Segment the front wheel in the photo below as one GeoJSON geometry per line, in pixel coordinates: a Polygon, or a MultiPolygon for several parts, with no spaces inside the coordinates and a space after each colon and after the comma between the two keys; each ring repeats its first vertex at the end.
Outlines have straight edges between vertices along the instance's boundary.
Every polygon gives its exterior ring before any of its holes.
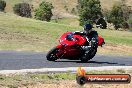
{"type": "Polygon", "coordinates": [[[58,50],[55,46],[54,48],[49,51],[46,56],[47,60],[49,61],[53,61],[57,60],[57,58],[56,54],[58,50]]]}

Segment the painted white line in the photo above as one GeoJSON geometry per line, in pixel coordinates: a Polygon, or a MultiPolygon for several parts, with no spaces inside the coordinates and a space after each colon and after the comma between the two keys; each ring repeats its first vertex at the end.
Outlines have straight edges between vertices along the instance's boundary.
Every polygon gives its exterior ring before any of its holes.
{"type": "MultiPolygon", "coordinates": [[[[14,70],[2,70],[1,69],[0,74],[19,74],[34,73],[40,73],[55,72],[74,72],[72,73],[76,72],[78,67],[68,67],[64,68],[48,68],[34,69],[28,69],[14,70]]],[[[91,71],[95,70],[99,71],[106,70],[119,70],[117,69],[131,70],[132,68],[132,66],[104,66],[100,67],[81,67],[87,71],[91,71]]]]}

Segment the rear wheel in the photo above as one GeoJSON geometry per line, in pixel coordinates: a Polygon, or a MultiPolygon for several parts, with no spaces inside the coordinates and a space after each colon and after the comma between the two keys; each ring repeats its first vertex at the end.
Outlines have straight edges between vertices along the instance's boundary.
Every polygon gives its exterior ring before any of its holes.
{"type": "Polygon", "coordinates": [[[96,55],[97,49],[93,49],[89,57],[89,59],[91,59],[96,55]]]}
{"type": "Polygon", "coordinates": [[[58,59],[58,56],[57,58],[56,54],[58,51],[59,50],[55,47],[49,51],[46,56],[47,60],[50,61],[54,61],[58,59]]]}
{"type": "Polygon", "coordinates": [[[82,61],[80,62],[86,62],[84,63],[88,62],[89,58],[86,57],[86,54],[84,54],[80,60],[82,61]]]}
{"type": "Polygon", "coordinates": [[[94,49],[90,51],[86,51],[84,55],[82,56],[81,61],[82,62],[87,62],[91,59],[96,55],[97,49],[94,49]]]}

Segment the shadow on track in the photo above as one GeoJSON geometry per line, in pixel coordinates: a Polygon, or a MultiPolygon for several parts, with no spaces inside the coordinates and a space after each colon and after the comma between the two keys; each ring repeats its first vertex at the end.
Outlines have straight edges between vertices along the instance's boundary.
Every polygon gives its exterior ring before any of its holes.
{"type": "Polygon", "coordinates": [[[72,59],[72,61],[68,60],[64,60],[66,61],[54,61],[57,62],[65,62],[63,63],[67,62],[65,63],[70,62],[71,62],[75,63],[73,62],[78,63],[85,63],[98,64],[108,64],[113,65],[111,64],[118,65],[126,65],[124,64],[115,63],[109,62],[103,62],[99,61],[101,62],[97,61],[93,61],[83,62],[76,60],[73,61],[72,59]]]}

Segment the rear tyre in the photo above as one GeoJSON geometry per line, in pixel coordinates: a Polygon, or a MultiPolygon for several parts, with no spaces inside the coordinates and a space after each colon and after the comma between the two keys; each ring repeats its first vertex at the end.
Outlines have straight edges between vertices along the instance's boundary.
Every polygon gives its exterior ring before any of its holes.
{"type": "Polygon", "coordinates": [[[46,57],[48,61],[53,61],[57,60],[58,56],[57,58],[56,54],[58,51],[59,50],[55,47],[49,51],[46,56],[46,57]]]}
{"type": "Polygon", "coordinates": [[[97,49],[93,49],[93,50],[87,52],[87,50],[83,56],[82,55],[81,62],[85,62],[85,63],[89,61],[91,59],[96,55],[97,49]]]}
{"type": "Polygon", "coordinates": [[[85,63],[89,61],[87,60],[90,60],[88,56],[90,56],[88,55],[90,54],[85,52],[83,56],[82,56],[80,60],[81,60],[81,62],[85,63]]]}
{"type": "Polygon", "coordinates": [[[91,59],[96,55],[97,49],[93,49],[89,57],[89,59],[91,59]]]}
{"type": "Polygon", "coordinates": [[[85,63],[88,62],[89,59],[84,56],[81,58],[81,62],[85,63]]]}

